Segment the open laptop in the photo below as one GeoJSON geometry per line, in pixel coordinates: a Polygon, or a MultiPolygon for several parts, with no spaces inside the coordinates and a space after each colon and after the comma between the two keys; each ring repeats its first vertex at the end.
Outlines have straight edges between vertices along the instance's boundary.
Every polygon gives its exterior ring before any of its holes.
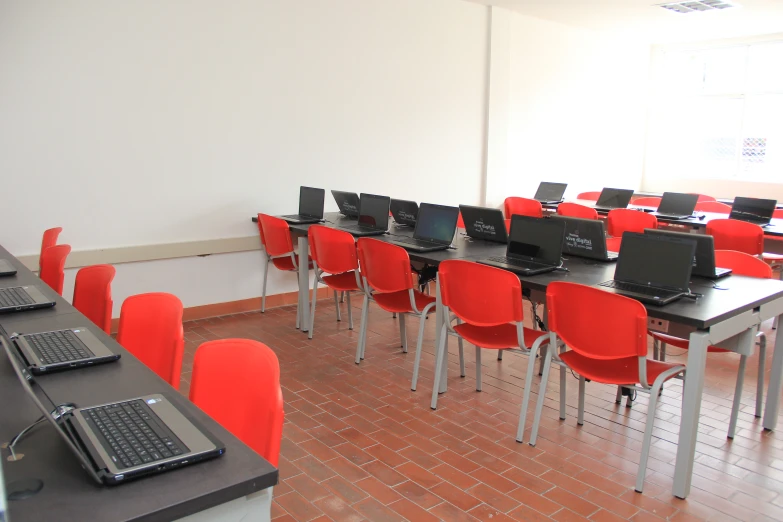
{"type": "Polygon", "coordinates": [[[595,204],[595,209],[607,211],[617,208],[626,208],[628,205],[633,195],[633,190],[627,189],[604,188],[595,204]]]}
{"type": "Polygon", "coordinates": [[[460,205],[459,209],[465,225],[466,234],[473,239],[480,239],[500,243],[507,244],[508,240],[505,223],[505,219],[503,213],[498,209],[489,208],[464,205],[460,205]]]}
{"type": "Polygon", "coordinates": [[[615,293],[636,299],[642,302],[657,305],[666,305],[689,293],[689,285],[696,245],[694,240],[627,232],[623,234],[620,252],[613,280],[598,284],[615,293]]]}
{"type": "Polygon", "coordinates": [[[419,208],[416,202],[407,200],[391,199],[390,204],[390,210],[395,222],[399,225],[403,225],[411,227],[416,225],[419,208]]]}
{"type": "Polygon", "coordinates": [[[422,203],[419,209],[419,215],[413,237],[392,236],[388,242],[416,252],[430,252],[448,249],[454,237],[459,213],[459,209],[454,207],[422,203]]]}
{"type": "Polygon", "coordinates": [[[618,257],[618,252],[608,252],[606,244],[605,224],[603,220],[575,218],[557,215],[552,215],[551,219],[562,220],[565,224],[565,234],[563,250],[564,254],[604,261],[615,261],[618,257]]]}
{"type": "Polygon", "coordinates": [[[35,386],[45,395],[43,389],[37,386],[34,376],[28,372],[3,333],[0,340],[21,384],[44,418],[51,423],[88,474],[99,484],[115,485],[150,474],[159,473],[222,455],[226,447],[212,435],[185,417],[176,406],[161,394],[153,394],[124,401],[79,408],[68,405],[56,405],[47,397],[53,406],[49,409],[43,405],[33,387],[35,386]]]}
{"type": "Polygon", "coordinates": [[[680,238],[696,242],[696,249],[693,264],[692,275],[712,279],[718,279],[730,275],[733,270],[726,268],[722,268],[716,267],[715,260],[715,255],[714,240],[713,236],[705,234],[693,234],[685,232],[678,232],[655,229],[645,229],[645,234],[662,237],[680,238]]]}
{"type": "Polygon", "coordinates": [[[285,215],[280,217],[287,222],[297,224],[305,224],[318,223],[323,221],[324,211],[324,203],[325,191],[322,189],[300,186],[299,213],[295,215],[285,215]]]}
{"type": "Polygon", "coordinates": [[[769,225],[777,205],[776,200],[741,197],[735,197],[729,217],[731,219],[735,219],[750,222],[764,227],[769,225]]]}
{"type": "Polygon", "coordinates": [[[385,196],[381,196],[362,193],[360,197],[358,224],[336,226],[336,228],[346,231],[357,237],[366,236],[381,235],[387,232],[388,226],[390,203],[390,198],[385,196]]]}
{"type": "Polygon", "coordinates": [[[534,275],[552,271],[560,266],[565,232],[565,221],[555,220],[517,215],[512,216],[506,256],[483,259],[479,263],[505,269],[520,275],[534,275]]]}
{"type": "Polygon", "coordinates": [[[40,375],[57,371],[77,368],[115,361],[121,356],[111,351],[91,332],[85,327],[27,334],[11,334],[11,339],[19,351],[28,369],[35,375],[40,375]]]}
{"type": "Polygon", "coordinates": [[[660,203],[657,210],[651,214],[659,218],[672,219],[678,219],[695,218],[693,214],[698,200],[698,195],[692,194],[669,192],[664,192],[660,203]]]}
{"type": "Polygon", "coordinates": [[[47,308],[55,306],[55,302],[44,295],[37,286],[33,285],[20,286],[5,288],[0,288],[0,313],[6,313],[22,311],[43,308],[47,308]]]}
{"type": "Polygon", "coordinates": [[[7,276],[12,276],[17,274],[17,270],[8,260],[4,259],[0,259],[0,277],[7,276]]]}
{"type": "Polygon", "coordinates": [[[348,217],[357,218],[359,214],[359,197],[356,193],[331,190],[331,192],[339,208],[339,212],[348,217]]]}
{"type": "Polygon", "coordinates": [[[562,202],[564,193],[567,187],[567,184],[561,183],[541,182],[534,197],[534,199],[543,204],[554,204],[562,202]]]}

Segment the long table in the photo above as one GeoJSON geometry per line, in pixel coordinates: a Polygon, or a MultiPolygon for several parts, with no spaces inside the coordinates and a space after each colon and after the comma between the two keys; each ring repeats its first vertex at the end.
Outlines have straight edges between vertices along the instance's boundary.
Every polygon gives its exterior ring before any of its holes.
{"type": "MultiPolygon", "coordinates": [[[[26,435],[15,448],[25,456],[19,461],[5,461],[8,451],[2,450],[6,489],[12,489],[16,481],[37,477],[45,483],[43,489],[31,498],[8,503],[9,517],[13,522],[37,522],[47,520],[96,520],[108,522],[185,520],[191,522],[249,520],[270,520],[271,489],[278,481],[278,470],[196,407],[47,286],[0,246],[0,257],[13,263],[18,271],[17,276],[0,278],[1,287],[35,284],[57,303],[54,308],[2,315],[0,322],[7,332],[25,333],[86,326],[112,350],[122,354],[118,362],[39,377],[35,381],[56,404],[71,402],[83,406],[114,402],[154,393],[161,393],[178,406],[185,415],[206,428],[226,445],[226,453],[218,458],[113,487],[101,487],[94,483],[49,424],[42,425],[26,435]]],[[[37,419],[38,411],[22,389],[7,358],[0,354],[0,396],[4,400],[0,412],[0,441],[5,442],[37,419]]]]}

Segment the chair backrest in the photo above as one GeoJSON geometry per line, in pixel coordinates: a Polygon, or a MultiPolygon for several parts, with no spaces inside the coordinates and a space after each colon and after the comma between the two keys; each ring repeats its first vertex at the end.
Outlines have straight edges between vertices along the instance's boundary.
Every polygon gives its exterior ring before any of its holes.
{"type": "Polygon", "coordinates": [[[630,232],[643,233],[646,228],[657,228],[658,224],[657,218],[651,214],[640,211],[629,209],[613,209],[608,213],[607,220],[607,231],[610,236],[615,237],[622,237],[624,232],[630,232]]]}
{"type": "Polygon", "coordinates": [[[183,314],[183,305],[176,296],[166,293],[147,293],[128,297],[122,304],[117,337],[117,342],[130,352],[149,368],[175,388],[179,386],[184,347],[183,314]]]}
{"type": "Polygon", "coordinates": [[[457,223],[457,227],[460,228],[465,229],[465,225],[461,212],[459,212],[458,217],[457,223]]]}
{"type": "Polygon", "coordinates": [[[522,290],[519,278],[511,272],[493,267],[463,260],[446,260],[439,265],[438,274],[442,303],[446,306],[458,317],[467,323],[479,326],[494,326],[523,320],[522,290]]]}
{"type": "Polygon", "coordinates": [[[760,278],[772,278],[773,274],[771,266],[761,259],[757,257],[743,252],[730,250],[715,250],[715,263],[717,267],[726,268],[731,269],[733,274],[760,278]]]}
{"type": "Polygon", "coordinates": [[[41,255],[40,260],[40,267],[39,278],[43,281],[60,295],[62,295],[64,279],[64,267],[67,257],[71,250],[70,245],[56,245],[47,248],[41,255]]]}
{"type": "Polygon", "coordinates": [[[261,227],[260,232],[267,254],[274,257],[288,254],[294,251],[292,240],[288,223],[282,219],[264,214],[258,214],[258,221],[261,227]]]}
{"type": "Polygon", "coordinates": [[[662,199],[663,198],[657,197],[639,197],[631,200],[631,203],[636,206],[650,207],[654,208],[658,208],[662,199]]]}
{"type": "Polygon", "coordinates": [[[57,244],[57,240],[59,235],[62,231],[62,227],[56,227],[45,230],[42,237],[41,248],[39,254],[39,274],[41,265],[40,260],[40,256],[42,256],[45,250],[57,244]]]}
{"type": "Polygon", "coordinates": [[[90,266],[82,268],[76,274],[72,305],[108,334],[111,334],[111,320],[113,303],[111,293],[111,285],[117,270],[111,265],[104,264],[90,266]]]}
{"type": "Polygon", "coordinates": [[[593,208],[580,204],[569,202],[563,202],[558,205],[557,214],[562,216],[589,219],[598,219],[598,212],[593,208]]]}
{"type": "Polygon", "coordinates": [[[266,248],[266,243],[264,234],[263,229],[261,216],[263,215],[259,213],[257,216],[257,225],[260,237],[260,240],[265,250],[266,248]]]}
{"type": "Polygon", "coordinates": [[[358,261],[356,245],[354,238],[350,233],[320,225],[312,225],[308,230],[308,234],[311,256],[320,268],[324,271],[331,274],[339,274],[358,269],[358,261]]]}
{"type": "Polygon", "coordinates": [[[717,202],[716,198],[713,197],[708,195],[698,194],[697,204],[699,202],[717,202]]]}
{"type": "Polygon", "coordinates": [[[585,200],[596,201],[600,198],[601,192],[602,191],[590,191],[588,192],[583,192],[579,194],[578,193],[577,199],[581,200],[585,200]]]}
{"type": "Polygon", "coordinates": [[[504,202],[504,210],[506,219],[510,219],[513,214],[539,218],[543,217],[543,211],[541,203],[539,201],[532,199],[517,197],[507,197],[504,202]]]}
{"type": "Polygon", "coordinates": [[[716,250],[734,250],[746,253],[752,255],[759,255],[763,253],[764,249],[764,233],[762,228],[758,225],[744,221],[729,219],[715,219],[708,222],[706,226],[706,233],[713,236],[716,250]]]}
{"type": "Polygon", "coordinates": [[[361,273],[373,290],[380,293],[388,293],[407,290],[414,288],[409,256],[406,250],[401,247],[370,238],[358,238],[357,245],[361,273]]]}
{"type": "Polygon", "coordinates": [[[783,209],[777,209],[773,211],[773,215],[772,217],[776,219],[783,219],[783,209]]]}
{"type": "Polygon", "coordinates": [[[695,210],[701,212],[719,213],[728,215],[731,211],[731,206],[720,202],[714,201],[704,201],[702,202],[698,202],[695,207],[695,210]]]}
{"type": "Polygon", "coordinates": [[[645,307],[637,300],[611,293],[590,286],[565,282],[553,282],[547,286],[547,298],[548,326],[570,348],[587,357],[595,359],[613,359],[626,357],[647,355],[647,313],[645,307]],[[611,317],[611,323],[607,328],[606,317],[611,317]]]}
{"type": "Polygon", "coordinates": [[[284,407],[280,381],[280,370],[277,356],[269,347],[257,341],[244,339],[225,339],[203,343],[196,351],[189,394],[190,400],[222,426],[262,456],[274,466],[278,465],[284,418],[284,407]]]}

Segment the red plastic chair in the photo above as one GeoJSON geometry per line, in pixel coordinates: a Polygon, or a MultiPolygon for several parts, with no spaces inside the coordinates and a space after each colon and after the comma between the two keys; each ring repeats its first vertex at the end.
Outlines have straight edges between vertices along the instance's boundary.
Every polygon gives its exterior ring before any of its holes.
{"type": "MultiPolygon", "coordinates": [[[[525,393],[523,399],[522,410],[525,415],[536,358],[540,346],[549,340],[543,332],[523,327],[522,287],[519,278],[511,272],[497,268],[461,260],[447,260],[439,265],[438,274],[444,318],[449,318],[444,323],[440,333],[440,341],[436,354],[435,380],[431,405],[434,410],[437,406],[437,399],[442,369],[447,357],[447,343],[449,335],[456,336],[460,342],[464,339],[476,347],[476,390],[481,392],[481,349],[517,351],[529,356],[525,393]]],[[[464,376],[464,360],[460,357],[461,376],[464,376]]],[[[460,344],[460,356],[463,351],[460,344]]]]}
{"type": "Polygon", "coordinates": [[[590,192],[585,192],[578,194],[577,199],[582,200],[596,201],[600,198],[601,192],[602,191],[588,191],[590,192]]]}
{"type": "Polygon", "coordinates": [[[639,197],[638,198],[634,198],[631,202],[634,206],[649,207],[657,209],[659,206],[662,198],[658,197],[639,197]]]}
{"type": "Polygon", "coordinates": [[[421,320],[417,340],[416,363],[414,367],[414,383],[411,388],[415,390],[415,376],[417,371],[427,314],[435,311],[435,298],[421,292],[415,288],[408,252],[401,247],[370,238],[359,238],[357,244],[364,294],[360,332],[355,361],[358,365],[364,357],[366,348],[366,335],[369,311],[369,300],[374,300],[380,308],[388,312],[397,313],[399,317],[401,344],[404,353],[408,353],[407,345],[405,315],[415,315],[421,320]]]}
{"type": "Polygon", "coordinates": [[[111,285],[117,270],[111,265],[103,264],[81,268],[76,275],[72,305],[76,308],[90,320],[108,334],[111,334],[111,322],[113,302],[111,292],[111,285]]]}
{"type": "MultiPolygon", "coordinates": [[[[715,262],[718,267],[731,269],[734,275],[761,278],[772,278],[773,273],[771,267],[759,258],[742,252],[729,250],[715,250],[715,262]]],[[[654,358],[665,361],[666,356],[666,346],[671,345],[681,349],[689,349],[689,340],[650,330],[649,335],[654,339],[654,358]]],[[[762,412],[766,354],[766,335],[760,331],[757,335],[759,342],[759,358],[755,416],[760,417],[762,412]]],[[[727,437],[734,438],[744,380],[744,376],[747,359],[747,355],[741,355],[740,363],[735,390],[734,400],[727,437]]],[[[708,353],[726,353],[728,350],[713,346],[708,346],[708,353]]]]}
{"type": "Polygon", "coordinates": [[[458,215],[457,228],[465,229],[465,224],[461,214],[461,212],[460,211],[458,215]]]}
{"type": "Polygon", "coordinates": [[[773,211],[773,219],[783,219],[783,209],[777,209],[773,211]]]}
{"type": "Polygon", "coordinates": [[[539,201],[532,199],[517,197],[507,197],[504,202],[504,211],[506,219],[510,219],[513,214],[539,218],[543,217],[543,211],[541,203],[539,201]]]}
{"type": "Polygon", "coordinates": [[[56,245],[59,235],[62,231],[62,227],[56,227],[54,228],[48,229],[43,233],[41,247],[39,257],[39,274],[41,265],[40,260],[40,256],[42,256],[46,249],[56,245]]]}
{"type": "Polygon", "coordinates": [[[763,253],[764,247],[764,233],[762,228],[755,224],[743,221],[731,219],[715,219],[708,222],[706,226],[706,233],[713,236],[716,250],[735,250],[759,257],[763,253]]]}
{"type": "Polygon", "coordinates": [[[607,231],[611,238],[607,239],[607,250],[614,252],[619,252],[623,233],[628,232],[644,233],[645,228],[658,228],[658,221],[656,217],[648,213],[631,209],[613,209],[608,213],[607,220],[607,231]]]}
{"type": "Polygon", "coordinates": [[[175,389],[179,388],[184,347],[183,314],[183,305],[176,296],[166,293],[146,293],[128,297],[122,304],[117,337],[117,342],[167,382],[175,389]]]}
{"type": "Polygon", "coordinates": [[[715,198],[711,196],[701,194],[697,194],[698,196],[697,203],[702,202],[717,202],[716,198],[715,198]]]}
{"type": "MultiPolygon", "coordinates": [[[[554,349],[547,350],[536,408],[530,443],[535,446],[551,363],[560,365],[560,419],[565,419],[566,369],[570,369],[579,376],[578,425],[584,424],[585,380],[628,388],[649,393],[650,397],[647,413],[647,419],[635,489],[642,493],[651,442],[655,409],[661,387],[665,381],[685,373],[686,366],[647,359],[647,311],[639,301],[591,287],[574,283],[554,282],[547,287],[547,306],[551,348],[563,344],[570,350],[559,353],[554,349]],[[612,319],[610,327],[605,326],[607,313],[612,319]]],[[[524,427],[525,419],[520,417],[520,430],[524,427]]]]}
{"type": "Polygon", "coordinates": [[[338,293],[345,292],[346,297],[349,322],[349,329],[353,329],[351,298],[350,292],[362,290],[355,239],[350,233],[319,225],[312,225],[308,230],[308,236],[315,277],[313,281],[312,306],[310,318],[309,339],[313,338],[315,312],[317,297],[317,287],[319,283],[325,285],[333,291],[338,322],[341,318],[338,293]]]}
{"type": "Polygon", "coordinates": [[[284,405],[280,382],[280,371],[277,357],[271,349],[260,342],[244,339],[225,339],[206,342],[199,346],[195,355],[189,397],[193,403],[273,465],[278,466],[284,419],[284,405]]]}
{"type": "Polygon", "coordinates": [[[60,295],[62,295],[64,280],[64,266],[68,255],[71,251],[70,245],[56,245],[47,248],[42,254],[40,258],[40,267],[39,278],[60,295]]]}
{"type": "Polygon", "coordinates": [[[589,219],[598,219],[598,214],[595,209],[584,205],[568,202],[563,202],[558,205],[557,214],[562,216],[589,219]]]}
{"type": "Polygon", "coordinates": [[[695,207],[695,210],[701,212],[716,213],[729,215],[731,211],[731,206],[726,204],[715,201],[705,201],[701,202],[698,202],[695,207]]]}

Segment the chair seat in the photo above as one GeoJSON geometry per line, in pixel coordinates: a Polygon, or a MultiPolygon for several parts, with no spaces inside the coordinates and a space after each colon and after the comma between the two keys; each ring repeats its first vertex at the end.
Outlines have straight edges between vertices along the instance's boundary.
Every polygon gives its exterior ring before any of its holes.
{"type": "MultiPolygon", "coordinates": [[[[681,338],[658,332],[648,331],[649,335],[655,339],[668,345],[683,349],[688,349],[689,345],[689,340],[681,338]]],[[[713,346],[708,346],[708,352],[713,353],[726,353],[728,350],[713,346]]]]}
{"type": "MultiPolygon", "coordinates": [[[[289,255],[285,257],[277,258],[272,259],[274,266],[278,269],[282,271],[293,271],[298,269],[294,267],[293,261],[289,255]]],[[[312,269],[312,259],[308,255],[309,268],[312,269]]],[[[299,257],[300,256],[296,255],[297,265],[299,262],[299,257]]]]}
{"type": "Polygon", "coordinates": [[[357,291],[361,289],[357,286],[355,271],[345,272],[346,273],[324,276],[322,278],[323,282],[330,288],[337,291],[357,291]]]}
{"type": "MultiPolygon", "coordinates": [[[[517,327],[513,324],[509,323],[497,326],[478,326],[466,323],[455,325],[454,330],[464,339],[470,343],[482,348],[493,349],[502,349],[519,348],[517,336],[517,327]]],[[[525,345],[529,349],[538,338],[546,334],[543,332],[523,327],[523,336],[525,345]]]]}
{"type": "MultiPolygon", "coordinates": [[[[629,385],[639,383],[639,358],[635,356],[608,360],[601,360],[586,357],[573,350],[559,355],[562,361],[580,375],[595,382],[619,385],[629,385]]],[[[651,385],[659,375],[668,370],[675,367],[685,368],[684,365],[658,361],[647,359],[647,380],[651,385]]]]}
{"type": "MultiPolygon", "coordinates": [[[[388,312],[397,313],[414,313],[411,307],[409,293],[407,289],[402,291],[387,293],[373,293],[373,298],[380,307],[388,312]]],[[[415,302],[419,310],[423,310],[424,307],[436,301],[436,299],[417,290],[413,290],[415,302]]],[[[435,312],[434,306],[429,312],[435,312]]]]}

